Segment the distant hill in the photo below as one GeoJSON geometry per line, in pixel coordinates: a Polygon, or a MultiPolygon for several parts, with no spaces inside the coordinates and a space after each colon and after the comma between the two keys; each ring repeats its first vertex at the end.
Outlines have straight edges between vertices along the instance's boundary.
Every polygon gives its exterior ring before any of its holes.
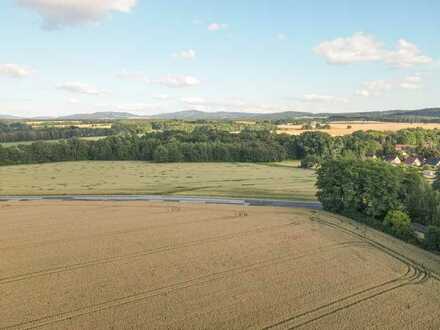
{"type": "Polygon", "coordinates": [[[97,112],[93,113],[75,114],[65,116],[57,117],[58,120],[112,120],[121,119],[138,118],[142,118],[142,116],[137,115],[125,112],[97,112]]]}
{"type": "Polygon", "coordinates": [[[395,121],[440,121],[440,108],[424,108],[426,109],[412,110],[389,110],[383,111],[361,112],[348,113],[332,114],[325,114],[331,120],[362,120],[395,121]]]}
{"type": "Polygon", "coordinates": [[[0,114],[0,120],[16,120],[21,119],[21,117],[10,115],[6,115],[0,114]]]}
{"type": "Polygon", "coordinates": [[[171,113],[167,113],[150,116],[150,118],[156,119],[160,119],[167,120],[165,119],[186,120],[246,120],[244,119],[253,120],[270,120],[293,119],[303,117],[314,117],[318,116],[315,114],[304,112],[296,112],[292,111],[276,113],[256,113],[234,112],[208,112],[193,110],[187,110],[171,113]]]}
{"type": "MultiPolygon", "coordinates": [[[[143,116],[125,112],[100,112],[68,115],[59,117],[46,117],[42,116],[27,119],[68,120],[107,120],[130,119],[185,120],[191,121],[196,120],[275,120],[293,120],[305,118],[326,118],[331,121],[340,121],[344,120],[349,121],[361,120],[380,121],[417,122],[440,122],[440,108],[426,108],[417,110],[394,110],[376,111],[341,113],[323,113],[317,114],[306,112],[292,111],[288,111],[272,113],[254,113],[221,111],[217,112],[207,112],[195,110],[187,110],[170,113],[165,113],[149,116],[143,116]]],[[[0,114],[0,120],[18,120],[23,119],[23,117],[0,114]]]]}

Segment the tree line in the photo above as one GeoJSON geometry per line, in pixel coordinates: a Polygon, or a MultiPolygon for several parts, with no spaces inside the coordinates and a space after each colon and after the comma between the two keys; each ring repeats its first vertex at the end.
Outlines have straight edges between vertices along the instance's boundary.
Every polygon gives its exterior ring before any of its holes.
{"type": "Polygon", "coordinates": [[[350,158],[341,158],[324,162],[318,170],[318,198],[326,210],[345,215],[363,222],[403,239],[413,242],[417,242],[411,223],[418,223],[428,226],[424,242],[425,247],[440,251],[440,193],[421,176],[412,170],[398,167],[394,167],[384,162],[372,161],[363,161],[350,158]]]}
{"type": "Polygon", "coordinates": [[[14,123],[0,123],[0,143],[30,141],[65,139],[69,139],[75,137],[83,137],[106,136],[117,134],[120,131],[113,128],[86,128],[74,126],[64,127],[52,127],[34,128],[31,126],[20,122],[14,123]]]}
{"type": "MultiPolygon", "coordinates": [[[[97,141],[83,141],[73,138],[57,142],[37,142],[30,145],[22,145],[11,147],[0,147],[0,164],[13,164],[36,163],[69,160],[145,160],[161,162],[200,161],[233,161],[256,162],[281,161],[287,159],[295,159],[304,160],[305,166],[310,167],[327,160],[342,157],[350,157],[358,159],[367,159],[373,156],[383,157],[396,154],[395,144],[414,144],[423,154],[432,156],[440,155],[440,130],[408,129],[392,133],[372,131],[366,132],[359,131],[347,136],[333,137],[324,132],[305,132],[298,136],[279,134],[266,130],[243,129],[238,134],[205,126],[199,126],[190,131],[170,130],[151,132],[140,135],[120,127],[116,128],[119,133],[97,141]]],[[[97,129],[90,129],[92,134],[108,133],[106,130],[102,132],[97,129]]],[[[83,134],[89,134],[84,129],[83,134]]]]}
{"type": "Polygon", "coordinates": [[[162,162],[178,162],[182,161],[197,162],[221,161],[226,162],[262,162],[281,161],[287,159],[286,150],[275,140],[275,136],[267,132],[260,132],[256,131],[233,134],[226,132],[202,128],[189,132],[168,131],[146,134],[142,136],[131,134],[111,136],[97,141],[87,141],[74,138],[57,142],[38,142],[27,145],[22,145],[7,147],[0,147],[0,164],[5,165],[84,160],[138,160],[162,162]]]}

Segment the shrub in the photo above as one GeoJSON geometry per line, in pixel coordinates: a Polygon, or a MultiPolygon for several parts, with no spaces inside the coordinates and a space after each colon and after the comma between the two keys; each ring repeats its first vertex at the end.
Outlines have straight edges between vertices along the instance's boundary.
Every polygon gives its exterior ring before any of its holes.
{"type": "Polygon", "coordinates": [[[300,164],[301,168],[314,168],[318,166],[319,166],[321,159],[317,156],[313,155],[309,155],[302,159],[300,164]]]}
{"type": "Polygon", "coordinates": [[[402,211],[398,210],[392,210],[387,213],[383,223],[385,227],[390,230],[393,234],[399,237],[408,239],[413,236],[413,231],[411,227],[411,220],[408,214],[402,211]]]}

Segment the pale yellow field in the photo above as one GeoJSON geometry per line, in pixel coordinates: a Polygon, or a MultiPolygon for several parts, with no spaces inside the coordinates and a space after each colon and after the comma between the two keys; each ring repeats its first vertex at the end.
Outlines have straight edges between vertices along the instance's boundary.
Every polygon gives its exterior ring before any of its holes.
{"type": "MultiPolygon", "coordinates": [[[[382,131],[396,131],[407,128],[415,128],[420,127],[426,129],[440,129],[440,123],[409,123],[365,122],[332,122],[330,124],[331,128],[326,130],[311,130],[314,131],[320,131],[325,132],[333,136],[338,136],[349,135],[356,131],[362,130],[363,131],[371,130],[382,131]],[[351,126],[351,128],[347,128],[347,126],[351,126]]],[[[299,135],[308,130],[301,130],[302,125],[279,125],[278,128],[277,133],[281,134],[282,133],[293,135],[299,135]]]]}
{"type": "Polygon", "coordinates": [[[282,198],[304,200],[314,200],[316,192],[315,182],[316,176],[314,171],[298,168],[298,162],[292,161],[277,163],[176,163],[162,164],[134,161],[87,161],[11,166],[0,166],[0,195],[54,195],[77,194],[168,194],[211,196],[282,198]]]}
{"type": "Polygon", "coordinates": [[[75,202],[46,201],[42,202],[0,202],[0,329],[304,329],[440,329],[440,283],[434,272],[439,272],[440,258],[370,229],[356,228],[349,220],[326,213],[295,209],[210,205],[128,202],[75,202]]]}
{"type": "Polygon", "coordinates": [[[63,128],[73,126],[81,128],[111,128],[112,124],[111,122],[107,123],[85,123],[82,121],[26,121],[26,123],[34,128],[39,128],[47,126],[50,127],[63,128]]]}

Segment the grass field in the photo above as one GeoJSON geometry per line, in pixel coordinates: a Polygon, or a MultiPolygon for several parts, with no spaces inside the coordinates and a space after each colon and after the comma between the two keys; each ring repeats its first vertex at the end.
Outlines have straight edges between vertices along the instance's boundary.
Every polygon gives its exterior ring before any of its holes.
{"type": "Polygon", "coordinates": [[[314,171],[298,168],[298,162],[271,163],[267,164],[235,163],[181,163],[159,164],[143,162],[88,162],[72,162],[31,165],[10,166],[0,167],[0,195],[79,194],[172,194],[214,196],[283,198],[306,200],[314,200],[316,191],[314,184],[316,179],[314,171]]]}
{"type": "MultiPolygon", "coordinates": [[[[312,130],[315,131],[320,131],[325,132],[333,136],[338,136],[349,135],[356,131],[365,131],[369,130],[384,131],[396,131],[407,128],[415,128],[420,127],[426,129],[440,129],[440,123],[404,123],[382,122],[331,122],[330,124],[331,128],[324,130],[312,130]],[[352,128],[348,128],[349,125],[352,128]]],[[[277,133],[284,133],[292,135],[299,135],[307,130],[301,130],[302,125],[279,125],[277,133]]]]}
{"type": "Polygon", "coordinates": [[[130,202],[46,202],[0,202],[0,290],[0,329],[219,329],[440,329],[440,283],[436,274],[440,265],[440,258],[370,229],[354,227],[348,220],[321,212],[294,209],[208,205],[130,202]]]}
{"type": "MultiPolygon", "coordinates": [[[[44,142],[53,143],[61,141],[63,141],[63,139],[55,139],[53,140],[44,140],[30,141],[10,142],[6,142],[0,143],[0,145],[4,146],[5,147],[10,147],[20,145],[29,145],[33,143],[40,142],[44,142]]],[[[79,139],[84,140],[92,141],[96,141],[108,137],[106,136],[94,136],[90,137],[79,137],[79,139]]]]}

